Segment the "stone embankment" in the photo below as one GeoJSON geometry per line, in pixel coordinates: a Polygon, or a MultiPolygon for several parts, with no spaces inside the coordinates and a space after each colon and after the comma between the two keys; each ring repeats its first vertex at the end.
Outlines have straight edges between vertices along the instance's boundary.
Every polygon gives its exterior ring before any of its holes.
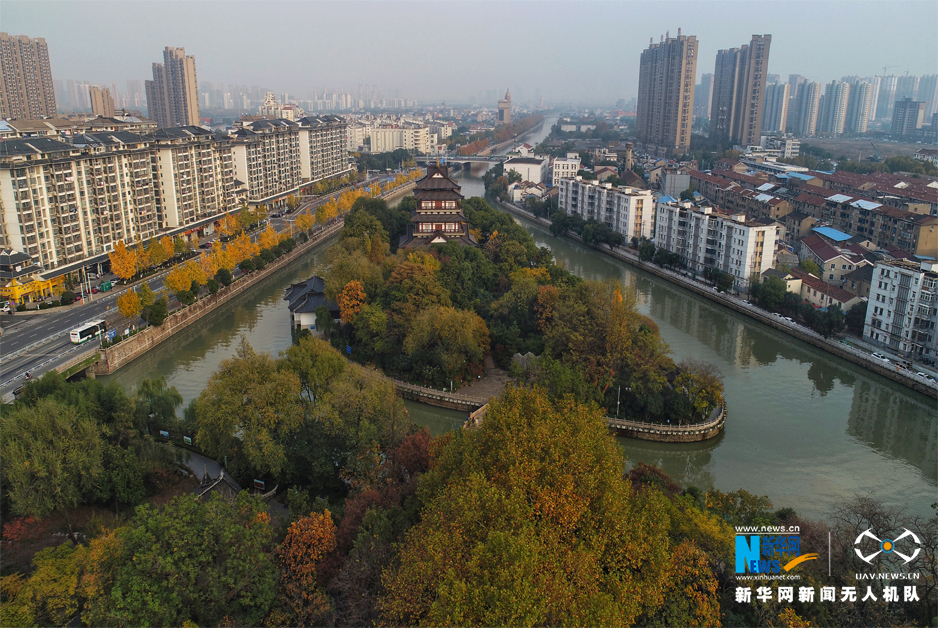
{"type": "MultiPolygon", "coordinates": [[[[699,296],[709,299],[824,350],[830,353],[930,397],[938,399],[938,386],[910,373],[899,370],[895,365],[878,360],[870,354],[838,341],[825,338],[808,328],[787,321],[758,307],[747,304],[732,295],[716,292],[713,288],[681,274],[661,268],[649,262],[643,262],[630,249],[620,248],[614,249],[592,246],[594,250],[609,255],[693,292],[699,296]]],[[[511,204],[497,201],[502,208],[549,228],[551,223],[511,204]]],[[[581,237],[567,233],[567,237],[582,242],[581,237]]]]}
{"type": "Polygon", "coordinates": [[[289,253],[270,263],[262,270],[253,272],[239,279],[229,286],[221,289],[217,294],[208,296],[190,306],[182,308],[169,315],[161,326],[152,326],[117,344],[101,351],[101,358],[95,366],[95,373],[99,375],[111,374],[183,329],[194,323],[209,313],[292,262],[318,244],[341,230],[345,220],[338,218],[334,224],[328,226],[304,243],[298,245],[289,253]]]}

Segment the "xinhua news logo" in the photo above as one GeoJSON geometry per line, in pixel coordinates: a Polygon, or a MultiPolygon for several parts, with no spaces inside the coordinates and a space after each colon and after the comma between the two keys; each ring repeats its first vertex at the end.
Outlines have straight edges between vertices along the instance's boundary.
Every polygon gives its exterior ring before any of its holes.
{"type": "Polygon", "coordinates": [[[921,543],[917,535],[903,527],[904,532],[894,539],[881,539],[873,534],[872,529],[868,529],[860,534],[855,540],[855,552],[859,558],[868,564],[873,564],[873,560],[881,554],[894,554],[899,557],[907,564],[916,558],[922,548],[918,547],[921,543]],[[910,555],[902,552],[900,548],[906,552],[914,549],[910,555]]]}
{"type": "Polygon", "coordinates": [[[735,570],[737,574],[749,573],[754,574],[779,574],[783,570],[787,572],[803,562],[818,559],[818,553],[800,554],[800,536],[789,534],[759,534],[737,533],[735,540],[736,559],[735,570]]]}

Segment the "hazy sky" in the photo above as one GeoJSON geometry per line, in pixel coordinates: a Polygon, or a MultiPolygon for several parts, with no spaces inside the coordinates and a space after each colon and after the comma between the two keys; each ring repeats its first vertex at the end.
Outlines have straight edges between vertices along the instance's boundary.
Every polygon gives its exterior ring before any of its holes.
{"type": "Polygon", "coordinates": [[[716,50],[746,44],[753,33],[773,35],[768,72],[786,76],[794,72],[822,82],[848,75],[880,75],[885,64],[890,74],[938,74],[938,1],[729,1],[657,2],[651,1],[477,2],[461,0],[349,2],[251,2],[81,1],[1,0],[0,27],[5,32],[47,39],[54,78],[116,83],[123,92],[126,78],[149,79],[151,62],[161,61],[164,46],[180,46],[196,57],[198,80],[259,86],[293,93],[318,87],[357,90],[358,84],[374,85],[384,94],[429,101],[467,102],[469,97],[510,88],[515,101],[534,98],[536,89],[550,102],[609,103],[636,95],[640,52],[667,31],[697,36],[700,43],[697,75],[712,72],[716,50]]]}

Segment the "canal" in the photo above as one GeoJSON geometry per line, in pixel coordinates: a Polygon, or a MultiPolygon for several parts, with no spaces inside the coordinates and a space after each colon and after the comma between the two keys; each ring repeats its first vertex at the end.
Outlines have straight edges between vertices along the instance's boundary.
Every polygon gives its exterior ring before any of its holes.
{"type": "MultiPolygon", "coordinates": [[[[641,311],[657,322],[677,361],[690,356],[713,363],[723,373],[729,417],[725,434],[698,444],[664,444],[618,438],[626,458],[658,465],[681,483],[729,491],[741,488],[760,495],[769,495],[776,507],[788,506],[813,519],[827,515],[833,506],[858,494],[869,495],[919,514],[928,514],[938,492],[938,442],[934,402],[929,399],[634,268],[568,240],[555,238],[539,226],[519,219],[540,246],[550,246],[557,260],[572,272],[588,279],[619,281],[635,290],[641,311]]],[[[222,360],[232,357],[241,334],[246,336],[255,349],[276,354],[290,345],[289,315],[282,297],[285,286],[313,275],[334,239],[323,243],[304,257],[108,378],[130,390],[144,378],[159,373],[180,391],[186,403],[198,395],[222,360]]],[[[437,434],[459,427],[465,414],[405,401],[414,419],[437,434]]],[[[456,174],[466,197],[484,195],[481,179],[485,164],[456,174]]],[[[537,142],[548,132],[552,119],[524,141],[537,142]]]]}

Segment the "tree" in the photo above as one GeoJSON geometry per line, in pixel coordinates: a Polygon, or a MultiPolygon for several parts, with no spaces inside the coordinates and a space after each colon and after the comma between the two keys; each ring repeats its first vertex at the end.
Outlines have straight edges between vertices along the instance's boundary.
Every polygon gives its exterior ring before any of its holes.
{"type": "Polygon", "coordinates": [[[221,284],[226,287],[232,283],[233,279],[232,275],[229,269],[223,267],[217,272],[216,277],[221,284]]]}
{"type": "Polygon", "coordinates": [[[340,308],[340,315],[343,321],[351,323],[356,315],[361,309],[365,302],[366,295],[361,283],[354,280],[347,283],[339,295],[337,300],[340,308]]]}
{"type": "Polygon", "coordinates": [[[287,197],[286,202],[288,209],[290,213],[294,212],[300,205],[300,200],[296,196],[291,194],[291,195],[287,197]]]}
{"type": "Polygon", "coordinates": [[[196,443],[218,459],[226,456],[238,458],[246,471],[262,475],[277,476],[286,464],[285,442],[302,421],[302,413],[299,404],[300,380],[294,373],[280,369],[268,353],[255,353],[246,338],[242,337],[235,357],[222,362],[198,398],[196,443]]]}
{"type": "Polygon", "coordinates": [[[691,422],[701,422],[706,420],[711,412],[722,402],[723,383],[721,375],[714,365],[689,358],[678,365],[679,374],[674,383],[675,390],[681,391],[688,397],[692,410],[691,422]]]}
{"type": "Polygon", "coordinates": [[[765,309],[773,311],[778,311],[782,305],[784,299],[787,292],[787,285],[785,281],[778,277],[770,276],[763,281],[759,286],[757,300],[765,309]]]}
{"type": "Polygon", "coordinates": [[[0,447],[4,469],[4,480],[12,508],[15,512],[41,518],[57,510],[64,514],[71,530],[68,509],[77,507],[82,501],[84,495],[93,489],[103,470],[104,443],[101,426],[93,419],[82,413],[73,405],[51,398],[41,398],[32,406],[20,406],[0,415],[0,447]]]}
{"type": "MultiPolygon", "coordinates": [[[[172,259],[176,255],[176,250],[175,245],[173,240],[167,236],[162,237],[159,242],[160,246],[161,245],[163,252],[162,256],[164,261],[172,259]]],[[[152,258],[152,252],[151,255],[152,258]]]]}
{"type": "Polygon", "coordinates": [[[273,228],[272,224],[268,224],[265,230],[260,235],[258,239],[260,249],[269,249],[275,246],[279,243],[281,235],[273,228]]]}
{"type": "Polygon", "coordinates": [[[136,257],[134,251],[127,248],[122,240],[120,241],[109,255],[112,270],[117,276],[126,281],[130,279],[137,272],[136,257]]]}
{"type": "Polygon", "coordinates": [[[680,193],[680,201],[694,201],[694,193],[696,190],[693,185],[687,189],[680,193]]]}
{"type": "Polygon", "coordinates": [[[151,325],[157,326],[161,326],[168,315],[168,307],[167,300],[165,297],[161,297],[155,300],[149,311],[147,318],[147,322],[151,325]]]}
{"type": "Polygon", "coordinates": [[[449,380],[462,381],[483,371],[483,359],[489,348],[489,331],[481,317],[473,312],[435,305],[419,311],[404,340],[403,347],[404,353],[413,359],[415,373],[436,385],[444,384],[449,380]]]}
{"type": "Polygon", "coordinates": [[[167,259],[165,250],[162,244],[154,238],[151,238],[147,247],[147,253],[151,266],[159,266],[167,259]]]}
{"type": "Polygon", "coordinates": [[[862,301],[852,306],[845,316],[845,324],[846,328],[858,336],[862,336],[867,312],[868,301],[862,301]]]}
{"type": "Polygon", "coordinates": [[[152,290],[146,282],[143,282],[140,286],[137,292],[140,300],[141,308],[150,308],[154,303],[155,299],[155,295],[152,290]]]}
{"type": "Polygon", "coordinates": [[[287,349],[284,358],[286,367],[299,377],[302,390],[308,400],[312,402],[318,403],[335,379],[344,372],[347,363],[345,359],[326,342],[311,336],[300,338],[298,343],[287,349]]]}
{"type": "Polygon", "coordinates": [[[49,547],[38,552],[33,559],[35,570],[25,582],[15,575],[3,578],[5,603],[0,608],[0,621],[6,626],[20,625],[24,626],[43,625],[66,626],[77,616],[81,601],[78,592],[83,560],[87,553],[86,549],[66,543],[53,547],[49,547]],[[18,580],[17,587],[11,591],[9,577],[18,580]]]}
{"type": "Polygon", "coordinates": [[[191,280],[185,266],[176,264],[173,268],[164,278],[164,283],[169,290],[175,294],[188,290],[191,285],[191,280]]]}
{"type": "Polygon", "coordinates": [[[117,298],[117,305],[119,310],[123,316],[129,319],[133,319],[142,311],[142,307],[139,296],[135,290],[127,290],[117,298]]]}
{"type": "Polygon", "coordinates": [[[655,245],[651,242],[646,240],[642,242],[638,248],[639,253],[639,257],[641,261],[650,261],[654,258],[655,254],[655,245]]]}
{"type": "Polygon", "coordinates": [[[276,569],[268,552],[273,534],[263,502],[242,491],[232,503],[220,496],[203,503],[190,495],[178,497],[161,510],[145,504],[139,508],[131,524],[117,531],[116,561],[110,553],[103,553],[112,582],[91,601],[91,614],[85,620],[98,625],[218,625],[224,621],[237,625],[261,625],[275,597],[276,569]]]}
{"type": "Polygon", "coordinates": [[[143,246],[142,242],[139,242],[134,249],[136,267],[137,273],[141,273],[150,267],[151,263],[149,253],[143,246]]]}
{"type": "Polygon", "coordinates": [[[328,596],[317,583],[317,567],[326,555],[334,550],[336,545],[336,529],[328,510],[323,513],[311,513],[291,524],[286,535],[277,552],[277,564],[280,570],[279,597],[280,610],[286,625],[324,625],[331,609],[331,604],[328,596]]]}
{"type": "MultiPolygon", "coordinates": [[[[402,543],[399,561],[385,576],[381,606],[384,621],[395,624],[537,625],[631,625],[661,606],[665,592],[673,585],[667,565],[673,560],[661,518],[664,498],[654,495],[639,499],[621,479],[621,458],[598,409],[577,405],[569,400],[552,405],[540,390],[512,389],[490,402],[482,427],[457,433],[438,454],[421,487],[426,500],[419,521],[402,543]]],[[[714,623],[711,606],[693,611],[697,623],[714,623]]]]}
{"type": "Polygon", "coordinates": [[[803,259],[799,264],[799,268],[815,276],[823,279],[823,271],[814,260],[808,259],[803,259]]]}

